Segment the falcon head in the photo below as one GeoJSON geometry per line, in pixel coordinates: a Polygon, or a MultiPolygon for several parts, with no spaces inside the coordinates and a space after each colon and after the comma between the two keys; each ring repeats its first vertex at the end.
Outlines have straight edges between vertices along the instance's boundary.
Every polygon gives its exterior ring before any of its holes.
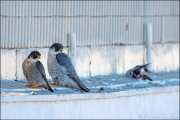
{"type": "Polygon", "coordinates": [[[28,57],[28,59],[37,59],[35,60],[40,59],[41,55],[38,51],[32,51],[28,57]]]}
{"type": "Polygon", "coordinates": [[[63,45],[59,43],[55,43],[50,47],[50,51],[51,50],[54,52],[60,52],[58,51],[62,52],[63,50],[63,45]]]}

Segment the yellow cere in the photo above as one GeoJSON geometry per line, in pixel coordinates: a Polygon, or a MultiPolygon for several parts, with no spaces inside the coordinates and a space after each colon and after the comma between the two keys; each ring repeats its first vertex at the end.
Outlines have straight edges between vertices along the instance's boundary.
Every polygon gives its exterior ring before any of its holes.
{"type": "Polygon", "coordinates": [[[36,54],[37,57],[39,58],[41,55],[36,54]]]}
{"type": "Polygon", "coordinates": [[[63,49],[61,48],[60,48],[59,51],[63,49]]]}

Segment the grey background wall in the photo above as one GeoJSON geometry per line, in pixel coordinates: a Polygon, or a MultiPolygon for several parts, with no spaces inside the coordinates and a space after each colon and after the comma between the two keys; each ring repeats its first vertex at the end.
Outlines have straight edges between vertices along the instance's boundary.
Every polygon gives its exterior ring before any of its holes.
{"type": "Polygon", "coordinates": [[[93,45],[97,46],[102,45],[125,44],[125,45],[134,44],[144,44],[145,39],[145,27],[143,27],[144,24],[149,22],[153,24],[153,43],[179,42],[179,1],[1,1],[1,48],[12,48],[45,47],[49,47],[52,43],[57,42],[61,42],[64,46],[68,46],[68,34],[74,32],[76,33],[77,39],[77,46],[84,46],[93,45]]]}

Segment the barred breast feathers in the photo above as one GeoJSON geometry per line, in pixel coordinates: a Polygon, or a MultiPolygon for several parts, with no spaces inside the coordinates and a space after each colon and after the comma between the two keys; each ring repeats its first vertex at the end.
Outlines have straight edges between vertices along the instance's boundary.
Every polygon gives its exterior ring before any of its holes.
{"type": "Polygon", "coordinates": [[[58,68],[57,69],[58,65],[56,58],[56,55],[57,53],[50,50],[49,50],[48,55],[48,59],[47,61],[48,71],[53,80],[57,75],[55,73],[57,72],[54,72],[59,70],[57,70],[58,68]]]}

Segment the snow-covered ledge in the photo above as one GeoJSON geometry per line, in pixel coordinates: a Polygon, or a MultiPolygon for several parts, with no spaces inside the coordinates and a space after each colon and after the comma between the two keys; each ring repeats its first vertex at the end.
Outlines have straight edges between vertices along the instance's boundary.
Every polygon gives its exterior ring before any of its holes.
{"type": "Polygon", "coordinates": [[[95,77],[87,79],[81,79],[87,87],[91,89],[91,91],[87,93],[70,89],[70,88],[55,86],[51,86],[55,89],[54,93],[44,90],[33,88],[26,87],[26,80],[16,81],[1,80],[1,119],[59,119],[70,119],[74,118],[79,119],[83,119],[87,118],[91,119],[95,118],[108,119],[112,118],[117,119],[169,119],[179,119],[179,72],[170,72],[166,73],[164,72],[162,73],[143,73],[149,76],[155,80],[152,82],[132,79],[128,78],[124,75],[103,76],[95,77]]]}

